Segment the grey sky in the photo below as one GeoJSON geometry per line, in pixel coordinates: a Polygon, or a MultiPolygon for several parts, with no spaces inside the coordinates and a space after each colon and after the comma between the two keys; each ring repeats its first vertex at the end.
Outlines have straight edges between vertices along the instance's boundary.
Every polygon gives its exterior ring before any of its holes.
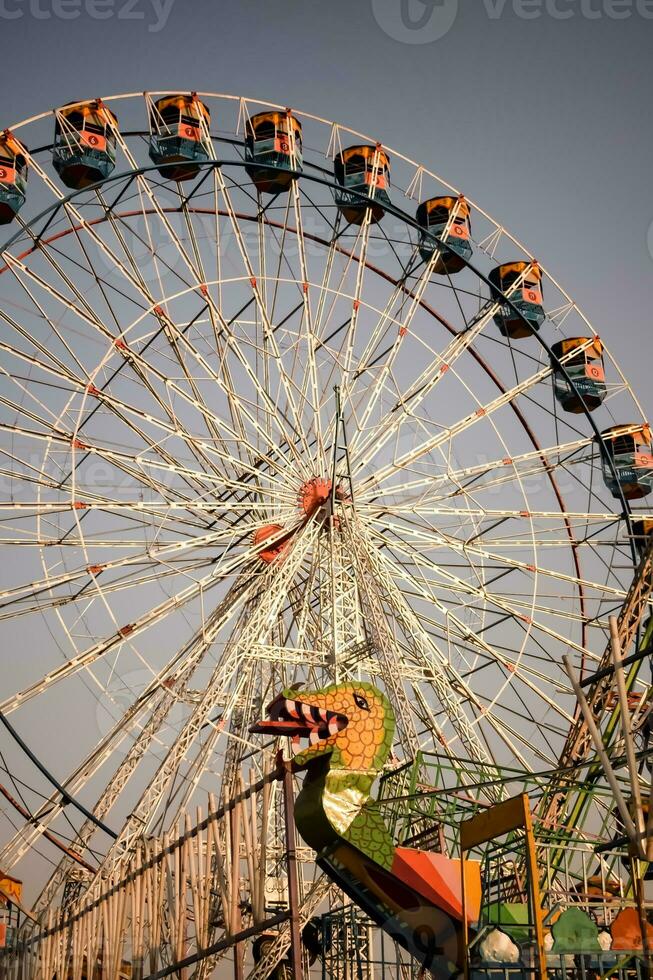
{"type": "Polygon", "coordinates": [[[653,134],[650,118],[650,93],[653,80],[653,4],[647,0],[441,0],[330,0],[99,0],[0,0],[0,24],[3,42],[1,126],[69,100],[124,91],[171,88],[232,92],[287,103],[366,131],[424,163],[468,193],[533,250],[568,289],[610,345],[646,406],[653,410],[648,394],[649,317],[653,298],[651,253],[653,134]],[[418,44],[444,28],[454,19],[451,29],[439,40],[418,44]]]}

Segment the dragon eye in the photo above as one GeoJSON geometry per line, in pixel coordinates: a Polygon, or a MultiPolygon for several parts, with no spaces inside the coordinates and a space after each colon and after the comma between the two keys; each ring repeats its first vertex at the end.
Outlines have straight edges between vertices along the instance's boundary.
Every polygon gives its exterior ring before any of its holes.
{"type": "Polygon", "coordinates": [[[368,702],[364,696],[355,692],[353,696],[355,702],[358,707],[366,711],[370,710],[368,702]]]}

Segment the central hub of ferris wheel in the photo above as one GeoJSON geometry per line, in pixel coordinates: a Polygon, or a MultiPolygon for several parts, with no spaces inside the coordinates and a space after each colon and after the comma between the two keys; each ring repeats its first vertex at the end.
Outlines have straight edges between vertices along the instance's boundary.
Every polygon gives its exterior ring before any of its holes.
{"type": "Polygon", "coordinates": [[[299,500],[300,506],[304,513],[308,517],[312,516],[320,508],[327,504],[331,495],[332,485],[332,481],[323,477],[315,477],[301,485],[299,493],[299,500]]]}
{"type": "Polygon", "coordinates": [[[336,485],[334,493],[332,480],[324,477],[315,477],[302,484],[298,495],[300,508],[307,517],[313,517],[323,507],[326,516],[330,515],[333,503],[343,503],[352,499],[340,482],[336,485]]]}

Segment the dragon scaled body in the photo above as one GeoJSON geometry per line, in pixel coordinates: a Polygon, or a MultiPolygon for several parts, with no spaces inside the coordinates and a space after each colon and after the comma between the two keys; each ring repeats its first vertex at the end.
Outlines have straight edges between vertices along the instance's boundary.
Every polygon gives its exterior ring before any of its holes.
{"type": "MultiPolygon", "coordinates": [[[[371,790],[391,750],[395,728],[394,712],[386,696],[372,684],[357,681],[333,685],[314,692],[286,690],[269,705],[266,718],[253,726],[251,732],[289,736],[293,745],[293,769],[307,774],[295,804],[295,821],[303,840],[317,852],[317,863],[372,919],[438,977],[449,977],[458,971],[463,963],[460,863],[439,854],[395,846],[371,790]]],[[[477,865],[467,861],[466,890],[469,920],[477,919],[480,900],[480,873],[477,865]]]]}

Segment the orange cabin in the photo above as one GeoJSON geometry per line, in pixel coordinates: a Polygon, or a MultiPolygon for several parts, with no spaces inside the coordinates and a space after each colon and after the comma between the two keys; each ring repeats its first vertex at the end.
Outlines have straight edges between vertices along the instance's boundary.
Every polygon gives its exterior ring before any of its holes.
{"type": "Polygon", "coordinates": [[[8,130],[0,134],[0,225],[9,224],[24,204],[26,197],[26,189],[28,173],[27,151],[23,144],[8,130]]]}
{"type": "Polygon", "coordinates": [[[339,152],[334,159],[334,173],[336,182],[335,201],[338,208],[349,223],[361,224],[367,212],[371,211],[371,221],[378,222],[384,214],[384,206],[390,203],[389,191],[390,181],[390,161],[385,151],[378,145],[355,145],[339,152]]]}
{"type": "Polygon", "coordinates": [[[607,487],[615,498],[619,498],[621,494],[628,500],[638,499],[649,494],[653,488],[653,454],[651,450],[651,429],[647,423],[632,423],[612,426],[601,433],[601,439],[609,455],[610,460],[602,458],[603,477],[607,487]]]}
{"type": "Polygon", "coordinates": [[[565,411],[576,414],[595,410],[603,401],[607,392],[603,359],[603,345],[598,338],[575,337],[562,340],[552,345],[552,363],[555,397],[565,411]],[[558,362],[564,359],[563,364],[559,367],[558,362]]]}
{"type": "Polygon", "coordinates": [[[539,328],[544,321],[546,315],[542,305],[542,274],[537,262],[518,261],[501,265],[491,270],[489,274],[492,299],[501,305],[493,318],[502,334],[512,339],[520,339],[532,336],[539,328]],[[510,301],[511,306],[506,302],[506,298],[510,301]]]}
{"type": "Polygon", "coordinates": [[[53,166],[66,186],[78,190],[100,183],[114,171],[116,156],[116,138],[118,130],[118,119],[99,99],[84,103],[73,103],[56,111],[55,138],[52,153],[53,166]]]}
{"type": "Polygon", "coordinates": [[[170,180],[183,181],[195,178],[199,172],[202,164],[210,160],[212,156],[209,133],[211,118],[209,108],[192,93],[187,95],[177,94],[160,98],[150,106],[150,137],[149,154],[152,161],[158,166],[161,176],[170,180]]]}
{"type": "Polygon", "coordinates": [[[259,192],[264,193],[277,194],[286,191],[302,169],[302,128],[300,123],[289,110],[285,112],[275,111],[260,112],[246,121],[245,148],[246,170],[259,192]]]}
{"type": "Polygon", "coordinates": [[[441,196],[424,201],[419,206],[416,213],[416,219],[420,227],[420,239],[419,246],[422,259],[426,262],[430,261],[436,249],[439,253],[433,267],[434,273],[452,275],[461,271],[472,256],[470,208],[464,197],[441,196]],[[438,240],[446,241],[449,249],[438,247],[438,240]]]}

